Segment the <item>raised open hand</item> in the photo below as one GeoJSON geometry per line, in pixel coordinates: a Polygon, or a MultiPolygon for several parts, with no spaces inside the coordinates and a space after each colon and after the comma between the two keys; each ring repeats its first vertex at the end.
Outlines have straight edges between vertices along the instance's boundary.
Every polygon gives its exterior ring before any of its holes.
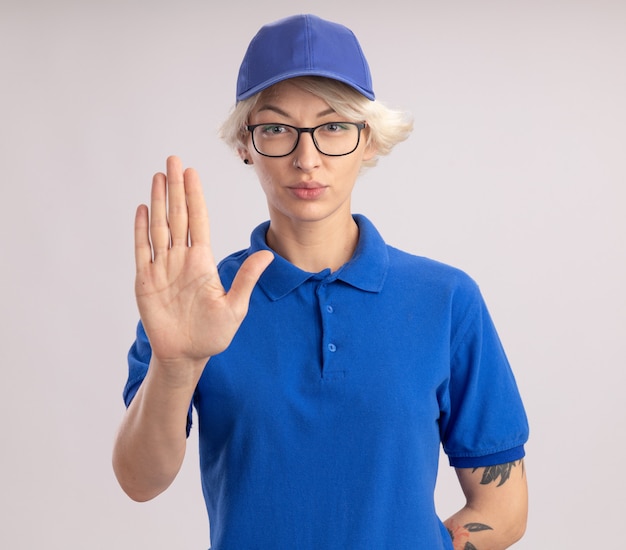
{"type": "Polygon", "coordinates": [[[170,156],[167,160],[167,174],[159,173],[153,177],[150,214],[146,205],[138,206],[135,220],[136,296],[140,315],[152,348],[153,355],[163,362],[204,362],[228,346],[247,313],[250,295],[258,279],[273,258],[271,252],[263,251],[251,255],[240,268],[228,293],[223,290],[211,249],[208,214],[199,177],[195,170],[189,168],[183,171],[180,159],[170,156]]]}

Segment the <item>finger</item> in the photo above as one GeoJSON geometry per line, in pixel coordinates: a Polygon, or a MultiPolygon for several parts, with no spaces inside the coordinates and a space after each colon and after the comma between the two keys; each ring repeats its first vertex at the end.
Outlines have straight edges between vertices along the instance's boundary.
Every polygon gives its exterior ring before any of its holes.
{"type": "Polygon", "coordinates": [[[269,250],[262,250],[251,255],[241,266],[234,279],[227,297],[238,318],[243,319],[247,312],[251,294],[258,280],[264,271],[274,259],[274,255],[269,250]]]}
{"type": "Polygon", "coordinates": [[[135,217],[134,229],[135,257],[136,268],[137,272],[142,271],[152,260],[152,251],[149,238],[148,215],[148,209],[146,205],[140,205],[137,209],[135,217]]]}
{"type": "Polygon", "coordinates": [[[187,204],[189,232],[192,245],[210,245],[210,231],[208,213],[200,179],[196,171],[191,168],[187,168],[184,173],[185,191],[187,204]]]}
{"type": "Polygon", "coordinates": [[[157,173],[153,178],[152,186],[150,212],[150,236],[155,258],[169,248],[170,240],[166,208],[166,176],[161,173],[157,173]]]}
{"type": "Polygon", "coordinates": [[[175,156],[170,156],[167,160],[167,186],[168,220],[169,228],[172,246],[187,246],[188,242],[188,230],[189,232],[187,206],[185,192],[185,185],[181,160],[175,156]]]}

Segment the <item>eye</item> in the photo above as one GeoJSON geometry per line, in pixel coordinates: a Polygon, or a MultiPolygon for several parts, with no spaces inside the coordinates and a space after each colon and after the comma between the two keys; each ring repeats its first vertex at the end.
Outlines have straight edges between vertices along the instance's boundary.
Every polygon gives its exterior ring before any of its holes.
{"type": "Polygon", "coordinates": [[[284,134],[289,133],[290,129],[284,125],[274,124],[269,124],[267,125],[262,125],[259,129],[263,135],[270,136],[276,136],[284,134]]]}
{"type": "Polygon", "coordinates": [[[333,122],[325,124],[321,129],[325,132],[330,133],[337,133],[348,130],[348,125],[340,123],[334,122],[333,122]]]}

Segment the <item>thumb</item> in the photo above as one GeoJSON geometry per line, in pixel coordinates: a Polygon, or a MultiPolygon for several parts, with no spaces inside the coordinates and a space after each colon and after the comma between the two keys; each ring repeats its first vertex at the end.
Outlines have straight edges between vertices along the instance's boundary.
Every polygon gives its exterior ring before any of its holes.
{"type": "Polygon", "coordinates": [[[240,267],[233,281],[227,297],[238,317],[242,319],[246,315],[248,308],[250,296],[258,280],[264,271],[274,259],[274,255],[269,250],[263,250],[255,253],[248,257],[240,267]]]}

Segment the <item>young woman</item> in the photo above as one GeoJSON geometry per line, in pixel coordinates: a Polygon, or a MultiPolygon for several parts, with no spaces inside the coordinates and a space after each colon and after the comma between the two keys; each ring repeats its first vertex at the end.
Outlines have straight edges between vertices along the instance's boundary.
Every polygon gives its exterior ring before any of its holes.
{"type": "Polygon", "coordinates": [[[150,500],[171,485],[181,465],[191,422],[191,404],[197,409],[202,485],[209,515],[212,550],[273,549],[504,549],[520,538],[526,526],[527,494],[523,457],[528,433],[527,420],[510,368],[476,283],[457,269],[389,247],[368,219],[351,211],[351,194],[359,173],[410,133],[411,123],[375,100],[368,65],[355,37],[346,27],[309,15],[290,17],[263,27],[250,44],[240,70],[236,106],[223,128],[223,137],[255,171],[267,198],[270,220],[253,230],[250,247],[216,264],[211,254],[208,217],[199,177],[174,157],[167,159],[167,172],[154,176],[150,209],[140,205],[136,218],[136,292],[141,321],[129,358],[130,373],[124,396],[128,407],[114,450],[114,468],[122,488],[136,501],[150,500]],[[468,504],[443,524],[436,515],[433,496],[441,444],[455,469],[468,504]]]}

